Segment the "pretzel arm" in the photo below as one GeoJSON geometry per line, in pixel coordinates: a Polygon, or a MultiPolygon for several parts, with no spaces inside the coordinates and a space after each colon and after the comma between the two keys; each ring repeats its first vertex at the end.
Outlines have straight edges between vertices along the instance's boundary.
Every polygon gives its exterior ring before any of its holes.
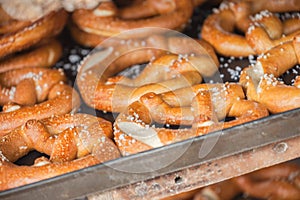
{"type": "Polygon", "coordinates": [[[34,24],[30,25],[35,28],[26,28],[22,29],[14,34],[8,34],[0,38],[0,56],[1,58],[9,54],[19,51],[23,50],[31,46],[36,44],[44,38],[53,36],[58,34],[62,29],[66,22],[67,18],[67,13],[62,10],[56,13],[52,13],[38,20],[34,24]]]}
{"type": "Polygon", "coordinates": [[[7,59],[1,61],[0,64],[0,73],[11,70],[24,68],[31,67],[49,67],[54,65],[62,55],[62,48],[61,44],[57,41],[53,39],[49,41],[48,41],[44,44],[42,44],[30,51],[26,53],[22,53],[21,55],[16,55],[7,59]]]}

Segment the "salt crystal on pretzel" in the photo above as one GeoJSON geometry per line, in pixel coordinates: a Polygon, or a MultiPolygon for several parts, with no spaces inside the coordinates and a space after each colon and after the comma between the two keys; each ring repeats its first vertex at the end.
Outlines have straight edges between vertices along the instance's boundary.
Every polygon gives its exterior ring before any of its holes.
{"type": "Polygon", "coordinates": [[[265,1],[265,0],[257,2],[248,1],[240,0],[224,1],[216,11],[212,14],[207,17],[204,22],[201,32],[201,37],[205,40],[212,44],[218,53],[222,55],[229,56],[233,56],[237,57],[241,56],[245,57],[255,53],[251,46],[248,43],[244,36],[239,35],[234,33],[235,27],[245,33],[248,29],[250,25],[250,16],[254,14],[264,10],[268,10],[272,12],[279,12],[298,11],[300,8],[300,2],[295,0],[291,1],[288,0],[284,1],[265,1]]]}
{"type": "Polygon", "coordinates": [[[256,64],[244,69],[241,75],[240,82],[244,87],[248,98],[259,102],[265,105],[271,113],[277,113],[293,109],[300,107],[300,90],[295,86],[290,86],[278,81],[277,78],[289,69],[293,67],[297,64],[299,64],[299,43],[299,36],[296,36],[293,41],[286,42],[271,49],[264,54],[264,56],[260,56],[256,64]],[[289,58],[287,59],[281,59],[283,58],[289,58]]]}
{"type": "Polygon", "coordinates": [[[139,100],[130,104],[126,112],[121,113],[116,120],[114,124],[114,130],[115,140],[122,154],[125,155],[131,154],[183,140],[189,138],[205,134],[209,132],[226,128],[257,119],[263,117],[268,116],[268,111],[264,106],[255,102],[243,99],[244,95],[241,87],[234,84],[224,85],[208,85],[202,84],[180,89],[168,93],[168,95],[151,93],[141,96],[139,100]],[[150,126],[154,122],[175,125],[190,125],[190,128],[177,129],[157,128],[150,126]],[[228,122],[221,123],[217,120],[223,119],[227,116],[232,117],[236,117],[236,119],[228,122]],[[164,97],[168,99],[164,103],[164,97]],[[166,102],[170,102],[169,106],[166,102]],[[173,106],[179,104],[180,106],[173,106]]]}
{"type": "Polygon", "coordinates": [[[23,125],[14,130],[9,134],[1,138],[0,143],[0,150],[1,154],[4,159],[0,159],[0,163],[1,167],[0,172],[0,190],[4,190],[27,184],[59,175],[120,157],[120,153],[112,140],[108,138],[112,133],[110,122],[100,118],[85,114],[80,114],[70,115],[63,115],[55,116],[41,120],[30,120],[23,125]],[[24,155],[35,149],[50,156],[49,160],[44,157],[36,160],[34,166],[19,166],[11,163],[24,155]]]}
{"type": "Polygon", "coordinates": [[[50,116],[54,114],[63,114],[71,112],[75,110],[79,107],[80,100],[76,91],[71,87],[63,83],[65,80],[64,74],[60,71],[52,69],[38,68],[26,68],[22,69],[11,71],[0,74],[0,80],[2,88],[1,99],[2,105],[10,102],[23,103],[28,106],[19,105],[18,109],[6,109],[0,113],[1,124],[0,135],[4,135],[8,133],[13,129],[21,125],[30,119],[42,119],[50,116]],[[25,87],[27,91],[24,95],[25,87]]]}
{"type": "MultiPolygon", "coordinates": [[[[170,49],[178,52],[178,50],[185,51],[179,48],[179,44],[168,38],[163,38],[163,44],[156,44],[152,45],[150,37],[148,43],[149,47],[145,49],[143,43],[139,43],[143,47],[141,48],[134,46],[137,50],[132,50],[130,46],[120,47],[122,53],[124,49],[126,54],[110,65],[105,71],[100,67],[94,64],[87,69],[88,62],[82,64],[83,67],[80,71],[77,81],[80,91],[86,103],[91,106],[101,110],[118,112],[124,109],[132,101],[148,91],[164,92],[188,84],[193,84],[201,81],[200,73],[208,76],[214,74],[217,68],[215,64],[219,64],[213,51],[209,48],[210,46],[206,44],[205,48],[201,48],[197,42],[190,39],[189,41],[198,47],[198,53],[193,48],[185,52],[196,52],[195,56],[189,56],[185,58],[181,56],[167,55],[148,64],[144,73],[134,79],[129,79],[125,77],[120,77],[108,78],[132,64],[146,62],[150,60],[154,54],[158,52],[158,56],[164,54],[164,49],[168,50],[170,49]],[[128,54],[126,48],[130,48],[131,50],[128,54]],[[97,74],[101,76],[99,78],[97,74]]],[[[107,56],[111,56],[114,48],[106,48],[107,56]]],[[[101,51],[99,56],[91,55],[96,59],[100,59],[101,51]]],[[[106,57],[102,63],[105,63],[106,58],[108,62],[112,61],[106,57]]],[[[187,39],[181,38],[177,38],[181,41],[185,41],[187,39]]]]}
{"type": "Polygon", "coordinates": [[[251,24],[246,34],[246,38],[249,44],[254,50],[257,54],[261,54],[276,46],[285,42],[293,40],[294,37],[300,33],[300,29],[297,29],[295,27],[300,27],[300,19],[293,19],[293,22],[289,22],[289,25],[285,24],[279,20],[279,18],[270,12],[266,11],[262,11],[254,16],[251,20],[251,24]],[[292,32],[289,32],[293,29],[296,29],[292,32]],[[283,34],[288,32],[289,31],[288,35],[283,34]],[[290,25],[294,28],[289,28],[290,25]],[[290,30],[284,30],[288,28],[290,30]]]}

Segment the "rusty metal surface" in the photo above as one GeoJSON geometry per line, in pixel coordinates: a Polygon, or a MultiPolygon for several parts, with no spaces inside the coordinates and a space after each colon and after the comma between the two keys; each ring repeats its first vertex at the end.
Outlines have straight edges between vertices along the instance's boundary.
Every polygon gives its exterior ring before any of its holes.
{"type": "Polygon", "coordinates": [[[67,199],[82,198],[97,191],[116,199],[149,199],[167,196],[172,193],[184,191],[216,182],[249,172],[257,169],[293,159],[299,157],[300,126],[298,126],[300,118],[300,110],[293,110],[249,123],[177,143],[119,159],[102,164],[29,185],[0,193],[0,199],[67,199]],[[217,137],[217,142],[205,157],[199,157],[202,147],[206,142],[213,141],[217,137]],[[178,153],[179,151],[182,155],[168,165],[159,168],[160,163],[162,163],[169,157],[178,153]],[[134,173],[141,169],[145,169],[140,173],[134,173]],[[112,191],[108,193],[102,192],[112,191]]]}

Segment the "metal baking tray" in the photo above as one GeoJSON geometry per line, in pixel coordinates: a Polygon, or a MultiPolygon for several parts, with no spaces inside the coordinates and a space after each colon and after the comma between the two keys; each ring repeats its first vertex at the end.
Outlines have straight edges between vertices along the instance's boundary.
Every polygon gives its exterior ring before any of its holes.
{"type": "MultiPolygon", "coordinates": [[[[128,156],[45,180],[20,187],[0,192],[0,199],[130,199],[158,199],[211,184],[250,172],[258,169],[294,159],[300,157],[300,109],[296,109],[257,120],[227,129],[211,133],[133,155],[128,156]]],[[[69,31],[65,30],[60,38],[65,48],[63,57],[56,67],[64,69],[71,82],[75,81],[77,65],[83,57],[89,53],[90,49],[77,45],[67,36],[69,31]]],[[[224,77],[224,81],[238,81],[238,72],[250,62],[246,60],[227,58],[222,58],[220,72],[224,77]]],[[[204,6],[196,9],[190,25],[185,33],[192,37],[197,37],[203,20],[212,9],[204,6]]],[[[83,104],[80,111],[88,113],[96,113],[93,109],[89,108],[83,104]]],[[[289,82],[296,73],[287,73],[281,78],[289,82]]],[[[96,111],[98,115],[110,120],[113,116],[96,111]]],[[[293,70],[298,72],[298,67],[293,70]]],[[[28,161],[25,159],[20,163],[28,161]]]]}
{"type": "Polygon", "coordinates": [[[101,164],[21,187],[5,191],[0,193],[0,199],[82,199],[94,193],[101,193],[95,196],[99,199],[154,199],[169,196],[181,192],[186,191],[250,172],[257,169],[273,165],[300,157],[299,145],[300,143],[300,129],[299,125],[300,115],[300,109],[291,111],[268,117],[228,129],[212,133],[148,151],[114,160],[101,164]],[[207,149],[210,145],[208,144],[216,142],[212,149],[207,149]]]}

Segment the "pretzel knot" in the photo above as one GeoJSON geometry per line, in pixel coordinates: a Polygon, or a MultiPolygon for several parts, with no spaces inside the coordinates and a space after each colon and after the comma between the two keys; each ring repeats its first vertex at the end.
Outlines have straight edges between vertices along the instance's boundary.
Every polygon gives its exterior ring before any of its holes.
{"type": "Polygon", "coordinates": [[[0,160],[1,167],[0,172],[1,176],[0,181],[0,190],[3,190],[41,180],[79,169],[120,157],[120,154],[117,148],[110,138],[112,133],[111,123],[101,118],[85,114],[67,114],[54,116],[40,120],[30,120],[20,127],[16,128],[7,135],[1,138],[0,143],[0,150],[2,158],[0,160]],[[49,159],[44,157],[36,160],[34,166],[19,166],[12,163],[13,162],[29,153],[31,150],[36,150],[42,153],[49,155],[49,159]]]}
{"type": "Polygon", "coordinates": [[[268,112],[264,106],[255,102],[244,99],[244,94],[240,85],[234,84],[198,84],[187,88],[183,88],[168,92],[159,94],[152,93],[148,93],[140,97],[139,100],[130,104],[126,112],[120,114],[114,124],[114,130],[115,140],[120,150],[123,155],[133,154],[142,151],[179,141],[189,138],[205,134],[209,132],[226,128],[267,116],[268,112]],[[191,128],[175,129],[171,129],[167,128],[170,125],[186,125],[191,128]],[[157,128],[152,126],[154,122],[161,124],[166,124],[166,128],[157,128]],[[224,122],[218,122],[226,117],[235,117],[235,120],[224,122]]]}
{"type": "Polygon", "coordinates": [[[6,72],[0,74],[0,86],[1,92],[0,99],[0,103],[3,107],[3,112],[0,113],[1,128],[0,129],[0,136],[5,135],[15,128],[23,124],[30,119],[42,119],[55,114],[65,114],[75,110],[79,107],[80,100],[78,94],[69,86],[65,84],[66,78],[63,72],[58,70],[43,68],[25,68],[23,69],[19,69],[6,72]]]}
{"type": "MultiPolygon", "coordinates": [[[[61,32],[67,20],[67,13],[61,9],[60,11],[52,12],[45,16],[32,22],[25,21],[19,22],[15,20],[8,18],[4,18],[2,22],[0,19],[0,33],[5,33],[2,35],[0,35],[0,58],[8,55],[28,48],[39,43],[41,41],[46,38],[49,38],[54,36],[61,32]],[[13,21],[16,27],[15,30],[10,32],[11,26],[11,21],[13,21]]],[[[4,10],[0,10],[0,16],[2,11],[4,10]]]]}
{"type": "Polygon", "coordinates": [[[257,59],[257,63],[253,66],[248,66],[250,67],[244,69],[239,80],[246,90],[247,96],[248,98],[259,102],[265,105],[271,113],[277,113],[282,112],[300,107],[300,92],[296,80],[296,84],[291,86],[277,80],[278,77],[297,64],[299,64],[300,59],[300,37],[296,36],[293,41],[286,42],[271,49],[257,59]],[[281,59],[283,58],[289,58],[287,59],[281,59]]]}
{"type": "Polygon", "coordinates": [[[285,42],[293,40],[294,37],[300,33],[300,15],[294,15],[290,18],[283,21],[280,20],[277,16],[270,12],[265,10],[251,18],[251,22],[249,27],[246,33],[246,38],[249,44],[256,53],[257,54],[261,54],[266,52],[272,48],[285,42]]]}
{"type": "MultiPolygon", "coordinates": [[[[120,112],[125,109],[126,109],[129,104],[136,100],[145,93],[152,91],[152,92],[161,93],[183,87],[193,85],[202,81],[202,76],[199,74],[206,73],[210,74],[215,72],[216,68],[214,61],[207,54],[200,56],[184,56],[169,54],[167,54],[149,63],[141,73],[135,79],[130,79],[124,76],[116,76],[112,77],[111,75],[116,73],[117,70],[124,69],[124,67],[115,67],[119,65],[110,66],[99,78],[97,75],[97,70],[102,69],[96,65],[83,73],[82,73],[77,82],[81,93],[85,101],[88,105],[97,109],[112,112],[120,112]]],[[[135,51],[131,55],[136,56],[135,51]]]]}
{"type": "MultiPolygon", "coordinates": [[[[280,12],[297,11],[300,9],[300,5],[299,1],[294,0],[290,1],[279,1],[273,0],[271,1],[263,0],[259,2],[253,1],[234,0],[230,1],[226,1],[221,4],[219,8],[215,10],[213,14],[209,15],[205,20],[202,29],[201,34],[202,38],[212,44],[218,53],[227,56],[236,56],[234,57],[254,55],[256,53],[253,49],[249,44],[247,39],[243,36],[239,34],[235,34],[234,31],[236,28],[244,33],[246,33],[251,23],[251,15],[253,15],[264,10],[268,10],[271,12],[280,12]]],[[[269,26],[270,24],[265,20],[261,20],[260,23],[264,25],[269,26]]],[[[274,22],[275,18],[270,21],[274,22]]],[[[273,24],[273,28],[277,26],[273,24]]],[[[299,22],[292,22],[297,24],[299,22]]]]}
{"type": "MultiPolygon", "coordinates": [[[[72,15],[72,20],[73,24],[71,28],[72,35],[82,43],[89,45],[94,44],[94,42],[86,41],[86,42],[81,38],[88,38],[99,42],[97,44],[108,37],[118,34],[124,31],[140,28],[150,27],[163,28],[175,30],[182,30],[192,15],[193,5],[191,0],[186,1],[174,0],[163,1],[161,0],[150,1],[139,1],[128,7],[122,8],[117,8],[113,2],[103,2],[98,7],[93,10],[76,10],[72,15]]],[[[140,31],[141,33],[131,35],[130,38],[144,37],[153,34],[140,31]]]]}

